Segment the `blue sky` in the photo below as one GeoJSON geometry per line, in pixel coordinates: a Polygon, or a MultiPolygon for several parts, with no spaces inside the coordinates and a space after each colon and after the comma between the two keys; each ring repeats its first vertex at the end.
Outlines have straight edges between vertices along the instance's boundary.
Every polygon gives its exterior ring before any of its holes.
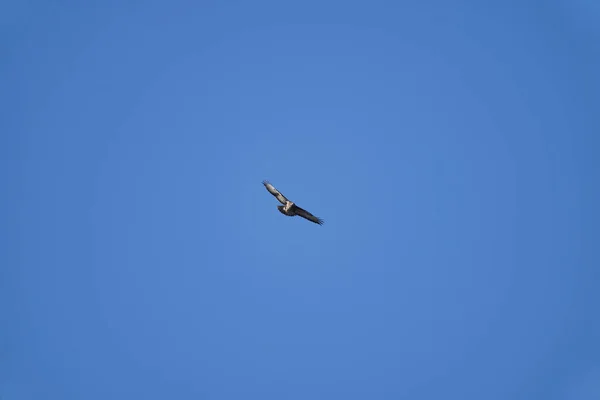
{"type": "Polygon", "coordinates": [[[598,217],[600,68],[598,7],[590,2],[378,2],[326,1],[285,2],[261,1],[31,2],[2,5],[1,103],[2,249],[0,256],[0,399],[41,399],[487,399],[597,399],[600,394],[600,349],[598,217]],[[321,226],[279,214],[276,201],[260,183],[267,178],[289,198],[327,222],[321,226]]]}

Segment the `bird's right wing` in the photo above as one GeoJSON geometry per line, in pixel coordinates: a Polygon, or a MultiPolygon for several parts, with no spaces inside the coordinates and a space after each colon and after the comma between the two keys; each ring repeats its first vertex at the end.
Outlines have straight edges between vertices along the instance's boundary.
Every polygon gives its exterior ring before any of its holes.
{"type": "Polygon", "coordinates": [[[320,218],[315,216],[309,212],[295,205],[294,209],[295,213],[299,216],[317,224],[322,225],[324,222],[324,220],[320,218]]]}
{"type": "Polygon", "coordinates": [[[262,182],[263,184],[270,193],[277,198],[278,201],[285,205],[287,203],[288,199],[281,193],[272,185],[267,181],[266,180],[262,182]]]}

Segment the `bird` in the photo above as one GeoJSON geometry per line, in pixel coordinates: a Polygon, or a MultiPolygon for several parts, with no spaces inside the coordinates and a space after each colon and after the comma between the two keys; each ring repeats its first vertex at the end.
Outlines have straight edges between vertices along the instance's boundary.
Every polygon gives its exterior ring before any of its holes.
{"type": "Polygon", "coordinates": [[[321,225],[324,223],[324,220],[320,218],[315,216],[309,212],[303,209],[294,203],[290,201],[269,182],[265,180],[262,182],[265,187],[271,194],[277,198],[277,200],[283,204],[283,206],[277,206],[278,210],[283,214],[287,216],[299,216],[308,220],[314,223],[321,225]]]}

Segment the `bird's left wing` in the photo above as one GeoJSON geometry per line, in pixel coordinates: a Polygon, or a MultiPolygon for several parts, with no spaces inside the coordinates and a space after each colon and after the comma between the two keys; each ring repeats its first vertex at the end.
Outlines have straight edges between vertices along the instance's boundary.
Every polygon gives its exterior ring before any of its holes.
{"type": "Polygon", "coordinates": [[[322,225],[325,221],[320,218],[315,216],[309,212],[295,205],[294,210],[296,214],[296,215],[300,216],[308,220],[317,224],[322,225]]]}
{"type": "Polygon", "coordinates": [[[278,201],[285,205],[287,203],[288,199],[281,193],[272,185],[267,181],[266,180],[262,182],[263,184],[270,193],[277,198],[278,201]]]}

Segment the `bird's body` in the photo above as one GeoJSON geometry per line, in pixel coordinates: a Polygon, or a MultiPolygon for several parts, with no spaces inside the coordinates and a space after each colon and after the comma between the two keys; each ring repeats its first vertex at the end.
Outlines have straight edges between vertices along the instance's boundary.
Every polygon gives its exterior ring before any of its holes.
{"type": "Polygon", "coordinates": [[[278,210],[285,215],[290,216],[294,216],[296,215],[294,211],[293,212],[293,207],[295,206],[293,202],[287,201],[285,205],[283,206],[277,206],[278,210]]]}
{"type": "Polygon", "coordinates": [[[283,206],[277,206],[277,209],[283,214],[287,216],[293,216],[297,215],[293,213],[288,210],[285,210],[285,207],[283,206]]]}
{"type": "Polygon", "coordinates": [[[263,184],[270,193],[278,199],[284,206],[277,206],[277,209],[283,214],[287,216],[294,216],[298,215],[312,222],[321,225],[325,222],[320,218],[316,217],[307,211],[301,208],[294,203],[290,201],[282,194],[272,185],[267,181],[263,181],[263,184]]]}

